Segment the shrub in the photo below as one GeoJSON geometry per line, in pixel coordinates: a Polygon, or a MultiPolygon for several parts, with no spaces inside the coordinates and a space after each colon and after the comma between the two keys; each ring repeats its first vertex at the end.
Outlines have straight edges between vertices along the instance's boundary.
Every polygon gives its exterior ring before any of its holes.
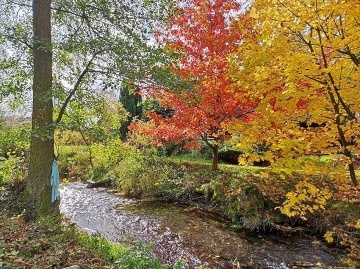
{"type": "Polygon", "coordinates": [[[30,128],[27,124],[14,127],[6,126],[1,130],[0,135],[0,157],[8,157],[11,155],[22,156],[27,154],[29,150],[30,144],[30,128]]]}
{"type": "Polygon", "coordinates": [[[210,172],[206,169],[202,172],[186,164],[178,164],[167,161],[154,155],[144,155],[140,153],[132,155],[120,162],[118,166],[113,169],[107,176],[109,178],[114,182],[115,186],[121,190],[125,195],[132,197],[144,196],[151,197],[161,197],[170,200],[174,200],[183,199],[185,196],[191,200],[193,196],[196,196],[196,188],[203,181],[202,176],[210,172]]]}
{"type": "Polygon", "coordinates": [[[92,166],[89,171],[88,176],[93,179],[97,180],[101,178],[105,175],[122,161],[130,156],[135,154],[135,149],[129,145],[123,142],[118,138],[109,140],[106,144],[95,143],[91,146],[92,160],[92,166]]]}
{"type": "Polygon", "coordinates": [[[81,132],[70,130],[63,130],[61,131],[56,131],[55,134],[55,143],[61,145],[85,145],[85,142],[83,138],[80,133],[81,132]]]}
{"type": "Polygon", "coordinates": [[[189,149],[185,149],[184,147],[186,143],[185,142],[177,143],[172,142],[168,145],[166,145],[158,147],[157,150],[159,156],[167,156],[169,157],[176,154],[183,154],[191,151],[189,149]]]}
{"type": "Polygon", "coordinates": [[[141,153],[137,153],[132,155],[120,162],[118,167],[116,168],[115,175],[113,175],[112,179],[115,179],[115,185],[121,190],[128,196],[133,197],[142,196],[140,195],[148,196],[152,196],[156,193],[158,188],[157,183],[162,181],[166,178],[169,173],[168,168],[165,166],[160,164],[154,157],[142,155],[141,153]]]}
{"type": "Polygon", "coordinates": [[[107,143],[95,143],[89,147],[85,146],[59,146],[58,155],[58,159],[60,171],[63,177],[75,177],[83,180],[92,179],[94,180],[107,179],[107,174],[111,175],[111,171],[115,169],[121,161],[125,159],[129,156],[134,155],[136,150],[131,146],[122,142],[118,137],[107,141],[107,143]]]}
{"type": "Polygon", "coordinates": [[[157,149],[152,146],[153,142],[151,137],[143,136],[139,134],[136,132],[129,132],[127,136],[127,143],[135,148],[141,152],[148,154],[155,154],[157,149]]]}
{"type": "Polygon", "coordinates": [[[240,179],[230,173],[225,172],[221,173],[218,173],[209,183],[203,184],[200,188],[225,214],[228,217],[236,224],[251,230],[261,228],[263,224],[263,219],[262,217],[264,209],[264,200],[261,191],[254,185],[244,179],[240,179]]]}
{"type": "Polygon", "coordinates": [[[0,159],[0,184],[9,184],[13,185],[22,182],[26,176],[26,170],[25,161],[23,157],[19,157],[11,155],[6,159],[5,159],[1,161],[0,159]]]}

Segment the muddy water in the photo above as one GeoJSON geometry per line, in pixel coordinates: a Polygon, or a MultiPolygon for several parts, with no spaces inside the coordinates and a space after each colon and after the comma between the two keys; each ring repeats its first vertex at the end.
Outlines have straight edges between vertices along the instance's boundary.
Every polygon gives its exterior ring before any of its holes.
{"type": "Polygon", "coordinates": [[[133,242],[154,243],[154,255],[161,258],[163,262],[172,265],[181,259],[186,268],[195,268],[201,265],[211,268],[278,268],[282,269],[291,268],[340,268],[341,254],[324,246],[316,239],[304,236],[264,235],[260,233],[251,233],[244,231],[234,231],[229,223],[183,204],[179,204],[139,200],[124,198],[113,194],[102,188],[94,189],[86,188],[86,184],[78,183],[71,183],[61,187],[61,211],[88,233],[98,233],[114,242],[133,242]]]}

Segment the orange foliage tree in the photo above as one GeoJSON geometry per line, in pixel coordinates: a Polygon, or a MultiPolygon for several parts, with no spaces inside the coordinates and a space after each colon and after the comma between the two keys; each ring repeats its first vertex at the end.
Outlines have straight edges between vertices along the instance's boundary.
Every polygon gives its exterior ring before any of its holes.
{"type": "MultiPolygon", "coordinates": [[[[198,148],[201,140],[212,149],[213,155],[212,170],[218,170],[218,153],[219,145],[231,137],[223,130],[223,124],[235,120],[246,121],[250,119],[254,108],[254,103],[244,99],[235,98],[231,80],[227,77],[228,67],[228,55],[236,50],[242,38],[240,31],[232,31],[230,26],[235,13],[239,12],[240,6],[236,0],[224,1],[192,0],[185,3],[180,0],[176,14],[170,21],[168,31],[164,34],[157,33],[157,39],[165,43],[167,51],[180,55],[177,62],[172,65],[171,69],[174,74],[193,86],[185,90],[170,88],[165,85],[152,85],[150,95],[159,102],[160,107],[173,111],[170,116],[152,111],[147,114],[151,122],[132,125],[131,129],[146,135],[153,136],[156,144],[164,144],[174,142],[187,141],[187,148],[198,148]]],[[[242,90],[238,88],[237,95],[242,90]]]]}

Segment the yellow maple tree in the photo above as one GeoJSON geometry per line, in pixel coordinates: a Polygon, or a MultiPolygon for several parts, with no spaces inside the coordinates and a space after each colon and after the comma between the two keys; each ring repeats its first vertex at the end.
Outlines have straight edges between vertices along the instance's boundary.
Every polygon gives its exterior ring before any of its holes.
{"type": "Polygon", "coordinates": [[[259,120],[250,124],[235,123],[228,127],[231,132],[236,135],[235,145],[241,149],[248,150],[247,158],[254,159],[264,158],[281,165],[283,171],[301,170],[305,173],[333,173],[337,170],[336,178],[344,183],[351,181],[354,186],[358,185],[354,167],[355,160],[360,152],[359,145],[360,124],[359,119],[360,105],[359,74],[360,54],[360,4],[358,0],[341,1],[337,0],[312,1],[290,0],[256,0],[248,13],[244,15],[236,27],[247,32],[246,38],[236,53],[232,55],[230,77],[239,85],[246,88],[252,99],[260,101],[257,111],[261,116],[259,120]],[[249,145],[261,144],[267,151],[260,156],[249,151],[249,145]],[[326,154],[334,161],[333,165],[323,164],[317,156],[326,154]],[[349,173],[344,173],[344,166],[349,173]]]}

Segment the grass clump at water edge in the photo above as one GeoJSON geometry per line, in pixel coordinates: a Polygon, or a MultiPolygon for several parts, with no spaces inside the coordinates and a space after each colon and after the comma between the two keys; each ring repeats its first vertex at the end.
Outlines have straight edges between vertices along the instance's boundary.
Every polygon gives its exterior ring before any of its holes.
{"type": "MultiPolygon", "coordinates": [[[[81,234],[79,237],[81,244],[91,249],[105,257],[112,262],[114,267],[118,268],[129,269],[145,269],[149,268],[156,269],[164,269],[171,268],[167,265],[162,264],[160,258],[154,258],[151,252],[153,245],[145,245],[141,243],[137,243],[134,245],[127,247],[123,245],[110,243],[109,241],[104,238],[100,236],[95,234],[90,236],[86,234],[81,234]]],[[[173,268],[182,268],[177,265],[173,268]]]]}

